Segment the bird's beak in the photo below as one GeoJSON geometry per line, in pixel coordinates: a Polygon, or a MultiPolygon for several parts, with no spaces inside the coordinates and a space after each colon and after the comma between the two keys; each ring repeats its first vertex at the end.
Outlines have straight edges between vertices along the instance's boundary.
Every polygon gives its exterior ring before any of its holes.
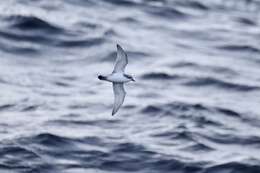
{"type": "Polygon", "coordinates": [[[135,79],[132,78],[132,81],[135,82],[135,79]]]}

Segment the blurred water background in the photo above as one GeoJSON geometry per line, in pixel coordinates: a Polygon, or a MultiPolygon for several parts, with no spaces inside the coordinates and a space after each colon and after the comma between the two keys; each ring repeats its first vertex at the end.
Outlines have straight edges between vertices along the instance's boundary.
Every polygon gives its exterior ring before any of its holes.
{"type": "Polygon", "coordinates": [[[260,173],[260,27],[260,1],[251,0],[7,0],[0,3],[0,173],[123,173],[128,172],[147,173],[260,173]],[[111,116],[113,97],[111,84],[97,80],[97,75],[111,73],[115,59],[117,42],[127,51],[130,63],[127,68],[127,72],[134,75],[137,82],[125,85],[127,93],[124,105],[114,117],[111,116]]]}

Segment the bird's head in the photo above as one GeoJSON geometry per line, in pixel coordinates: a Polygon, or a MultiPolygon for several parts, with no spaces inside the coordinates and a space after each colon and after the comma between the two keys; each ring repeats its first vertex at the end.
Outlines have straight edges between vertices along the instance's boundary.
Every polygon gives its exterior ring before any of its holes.
{"type": "Polygon", "coordinates": [[[132,77],[134,76],[128,75],[125,74],[125,78],[126,77],[132,81],[135,82],[135,79],[132,77]]]}

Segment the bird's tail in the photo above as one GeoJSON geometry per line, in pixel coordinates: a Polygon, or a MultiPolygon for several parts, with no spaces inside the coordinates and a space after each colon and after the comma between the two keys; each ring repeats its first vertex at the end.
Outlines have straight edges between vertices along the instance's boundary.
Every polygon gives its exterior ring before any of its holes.
{"type": "Polygon", "coordinates": [[[106,80],[106,77],[105,76],[99,75],[98,78],[100,80],[106,80]]]}

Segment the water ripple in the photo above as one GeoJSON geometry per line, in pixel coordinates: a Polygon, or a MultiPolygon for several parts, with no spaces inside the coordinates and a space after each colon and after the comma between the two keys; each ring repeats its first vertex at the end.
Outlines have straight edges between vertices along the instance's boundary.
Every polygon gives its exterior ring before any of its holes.
{"type": "Polygon", "coordinates": [[[2,1],[0,7],[0,59],[0,83],[1,87],[0,122],[0,173],[45,173],[126,172],[149,173],[165,172],[192,173],[260,173],[260,152],[259,105],[260,101],[259,58],[260,49],[257,38],[260,36],[257,10],[260,6],[254,1],[236,1],[170,0],[59,0],[55,1],[31,0],[14,0],[10,1],[2,1]],[[110,74],[116,55],[116,44],[120,44],[127,52],[130,61],[125,73],[133,74],[137,79],[135,83],[126,83],[125,88],[127,95],[124,103],[116,116],[111,116],[113,100],[113,92],[109,83],[98,81],[97,74],[110,74]]]}

